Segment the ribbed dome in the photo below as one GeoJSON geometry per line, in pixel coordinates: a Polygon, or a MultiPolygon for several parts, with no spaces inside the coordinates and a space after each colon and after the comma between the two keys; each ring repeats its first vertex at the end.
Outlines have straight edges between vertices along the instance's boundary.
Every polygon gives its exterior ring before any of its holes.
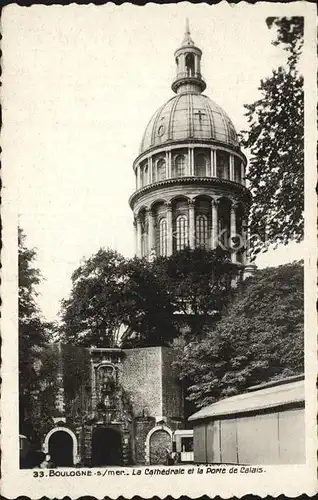
{"type": "Polygon", "coordinates": [[[152,147],[163,145],[166,143],[181,140],[189,140],[193,139],[206,140],[215,140],[228,145],[238,147],[237,135],[233,124],[228,116],[221,107],[220,107],[208,97],[199,93],[185,92],[173,97],[160,108],[156,112],[151,119],[146,128],[140,147],[140,153],[141,153],[152,147]]]}

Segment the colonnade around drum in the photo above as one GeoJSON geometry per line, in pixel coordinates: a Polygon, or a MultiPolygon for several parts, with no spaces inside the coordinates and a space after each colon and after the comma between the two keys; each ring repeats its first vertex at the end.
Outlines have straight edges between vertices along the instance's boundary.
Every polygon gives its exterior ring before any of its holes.
{"type": "Polygon", "coordinates": [[[186,146],[182,147],[178,146],[156,150],[147,155],[143,155],[136,160],[134,166],[136,181],[136,189],[138,190],[150,184],[167,179],[185,177],[211,177],[230,180],[240,184],[245,185],[245,168],[246,162],[245,157],[239,152],[235,153],[223,147],[214,147],[208,146],[204,147],[186,146]]]}
{"type": "Polygon", "coordinates": [[[247,218],[244,204],[226,197],[199,196],[193,198],[182,196],[167,200],[158,200],[149,207],[141,207],[134,219],[136,252],[137,257],[146,257],[154,254],[158,256],[170,256],[173,252],[182,250],[187,247],[191,249],[202,247],[208,249],[214,249],[218,246],[231,250],[231,261],[245,264],[247,241],[247,218]]]}

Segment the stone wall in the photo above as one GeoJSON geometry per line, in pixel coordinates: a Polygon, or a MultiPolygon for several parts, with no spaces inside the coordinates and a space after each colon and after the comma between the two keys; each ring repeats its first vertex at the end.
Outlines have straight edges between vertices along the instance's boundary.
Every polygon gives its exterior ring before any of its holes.
{"type": "Polygon", "coordinates": [[[182,420],[184,415],[183,402],[183,397],[182,388],[177,376],[177,371],[173,363],[175,359],[175,352],[173,349],[164,347],[162,350],[162,389],[163,415],[169,418],[174,417],[182,420]]]}
{"type": "Polygon", "coordinates": [[[125,355],[122,361],[119,371],[119,383],[121,384],[128,396],[132,405],[134,417],[140,417],[144,415],[153,417],[162,415],[162,347],[149,347],[147,348],[142,348],[128,349],[124,350],[125,355]]]}
{"type": "Polygon", "coordinates": [[[147,419],[135,419],[134,436],[135,434],[134,444],[133,457],[134,463],[139,464],[145,464],[145,448],[146,438],[150,430],[154,427],[155,423],[155,418],[149,418],[147,419]]]}

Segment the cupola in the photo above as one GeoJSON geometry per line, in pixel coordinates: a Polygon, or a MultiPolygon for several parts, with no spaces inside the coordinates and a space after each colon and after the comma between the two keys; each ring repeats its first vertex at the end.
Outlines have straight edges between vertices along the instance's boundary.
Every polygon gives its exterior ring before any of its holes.
{"type": "Polygon", "coordinates": [[[176,71],[176,77],[172,84],[172,90],[176,93],[191,92],[200,93],[205,90],[206,84],[202,78],[201,71],[201,60],[202,52],[194,43],[191,37],[188,18],[187,18],[184,38],[181,47],[177,49],[175,53],[176,71]]]}

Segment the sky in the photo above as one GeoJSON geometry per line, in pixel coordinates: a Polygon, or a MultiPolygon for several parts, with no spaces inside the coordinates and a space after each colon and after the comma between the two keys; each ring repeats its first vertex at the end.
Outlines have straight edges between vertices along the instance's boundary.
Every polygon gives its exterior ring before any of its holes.
{"type": "MultiPolygon", "coordinates": [[[[127,257],[134,255],[133,218],[127,201],[135,187],[132,163],[137,155],[144,130],[152,114],[174,94],[170,87],[175,74],[174,52],[180,45],[183,38],[185,19],[189,18],[192,38],[202,50],[202,74],[207,84],[206,94],[226,110],[238,131],[247,127],[243,105],[259,98],[258,83],[287,58],[281,49],[273,46],[274,32],[267,28],[265,20],[268,15],[275,15],[275,6],[251,6],[244,4],[238,6],[181,3],[164,5],[147,4],[143,7],[126,4],[119,6],[108,4],[101,6],[34,6],[26,8],[13,5],[4,8],[2,19],[3,47],[3,100],[4,122],[3,131],[4,165],[10,165],[10,181],[14,184],[18,219],[27,236],[27,246],[37,248],[37,264],[45,278],[39,289],[39,304],[47,320],[56,320],[61,300],[69,295],[71,285],[71,275],[83,258],[89,257],[101,247],[116,249],[127,257]]],[[[274,265],[301,258],[301,248],[293,246],[265,254],[257,262],[258,266],[274,265]]]]}

